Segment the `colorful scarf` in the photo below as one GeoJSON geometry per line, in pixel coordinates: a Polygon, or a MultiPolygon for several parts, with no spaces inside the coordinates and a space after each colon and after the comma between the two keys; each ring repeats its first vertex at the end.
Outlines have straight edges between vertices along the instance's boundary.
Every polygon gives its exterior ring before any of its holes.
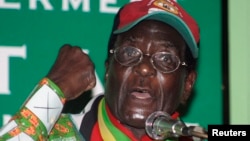
{"type": "MultiPolygon", "coordinates": [[[[118,141],[120,140],[125,141],[138,141],[134,136],[131,131],[130,131],[121,124],[120,123],[111,113],[109,109],[105,103],[105,100],[103,99],[102,98],[98,106],[98,124],[94,125],[97,127],[93,129],[99,129],[99,133],[103,141],[118,141]]],[[[153,140],[146,135],[142,137],[140,141],[151,141],[153,140]]],[[[177,118],[178,114],[177,113],[172,116],[175,118],[177,118]]],[[[190,138],[185,138],[185,140],[190,141],[190,138]]],[[[177,140],[179,139],[176,139],[172,140],[165,140],[168,141],[172,141],[177,140]]],[[[95,137],[96,139],[96,136],[95,137]]]]}
{"type": "MultiPolygon", "coordinates": [[[[89,105],[84,117],[83,117],[80,129],[80,133],[82,134],[86,141],[152,141],[152,140],[149,136],[145,135],[140,139],[137,139],[131,131],[129,130],[116,119],[111,112],[109,108],[105,102],[103,95],[97,97],[91,102],[91,106],[89,105]]],[[[191,141],[193,140],[189,137],[182,137],[180,138],[174,140],[177,141],[175,140],[183,141],[191,141]]],[[[179,115],[176,111],[176,113],[172,115],[172,118],[178,118],[179,115]]],[[[165,140],[168,141],[175,141],[173,140],[165,140]]]]}

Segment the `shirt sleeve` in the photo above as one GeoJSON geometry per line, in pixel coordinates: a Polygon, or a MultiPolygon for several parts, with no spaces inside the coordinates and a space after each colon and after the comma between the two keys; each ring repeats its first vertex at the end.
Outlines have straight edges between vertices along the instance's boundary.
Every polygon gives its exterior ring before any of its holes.
{"type": "Polygon", "coordinates": [[[61,114],[59,119],[54,126],[51,131],[49,135],[49,137],[48,141],[85,141],[85,140],[78,130],[76,126],[73,121],[72,116],[68,114],[61,114]]]}
{"type": "Polygon", "coordinates": [[[0,141],[4,141],[8,140],[15,141],[40,141],[47,140],[51,131],[61,114],[62,109],[66,99],[64,97],[63,93],[58,86],[49,79],[44,77],[37,85],[31,93],[27,100],[22,106],[18,112],[13,116],[9,122],[0,129],[0,141]]]}

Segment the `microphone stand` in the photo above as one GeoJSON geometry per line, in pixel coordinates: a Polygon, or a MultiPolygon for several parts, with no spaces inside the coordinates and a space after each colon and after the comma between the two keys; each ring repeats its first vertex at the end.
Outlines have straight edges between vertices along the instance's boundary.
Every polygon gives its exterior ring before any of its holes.
{"type": "MultiPolygon", "coordinates": [[[[153,113],[147,118],[147,119],[145,123],[145,128],[148,135],[152,138],[158,140],[162,140],[168,138],[175,138],[181,136],[192,136],[204,139],[207,139],[208,137],[207,133],[195,131],[195,128],[197,127],[193,126],[187,127],[182,121],[178,120],[172,119],[172,117],[166,113],[164,112],[158,111],[153,113]]],[[[198,127],[202,129],[204,128],[198,127]]]]}
{"type": "Polygon", "coordinates": [[[198,137],[203,139],[207,139],[208,137],[207,133],[195,131],[195,126],[191,126],[189,127],[190,133],[188,133],[192,136],[198,137]]]}

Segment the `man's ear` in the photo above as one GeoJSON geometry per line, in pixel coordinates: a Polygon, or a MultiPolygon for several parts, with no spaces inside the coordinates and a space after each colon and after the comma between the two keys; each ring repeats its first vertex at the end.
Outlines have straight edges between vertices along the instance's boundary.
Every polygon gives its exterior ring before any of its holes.
{"type": "Polygon", "coordinates": [[[196,71],[192,71],[188,73],[185,81],[184,92],[182,96],[181,101],[182,104],[186,104],[187,101],[191,94],[196,78],[197,74],[196,71]]]}

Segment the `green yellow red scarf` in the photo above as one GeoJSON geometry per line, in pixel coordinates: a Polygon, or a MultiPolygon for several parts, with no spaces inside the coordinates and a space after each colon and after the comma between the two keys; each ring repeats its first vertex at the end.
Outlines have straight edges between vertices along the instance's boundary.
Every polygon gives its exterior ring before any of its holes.
{"type": "MultiPolygon", "coordinates": [[[[139,140],[135,138],[131,131],[130,131],[121,124],[115,118],[111,113],[105,102],[104,98],[102,98],[98,106],[98,126],[102,140],[107,141],[120,141],[118,140],[127,141],[137,141],[139,140]]],[[[141,141],[151,141],[153,140],[146,135],[142,137],[141,141]]],[[[175,119],[176,118],[178,117],[178,113],[177,113],[173,115],[175,119]]],[[[190,141],[190,138],[185,138],[184,140],[190,141]]],[[[175,141],[173,140],[165,140],[168,141],[175,141]]]]}

